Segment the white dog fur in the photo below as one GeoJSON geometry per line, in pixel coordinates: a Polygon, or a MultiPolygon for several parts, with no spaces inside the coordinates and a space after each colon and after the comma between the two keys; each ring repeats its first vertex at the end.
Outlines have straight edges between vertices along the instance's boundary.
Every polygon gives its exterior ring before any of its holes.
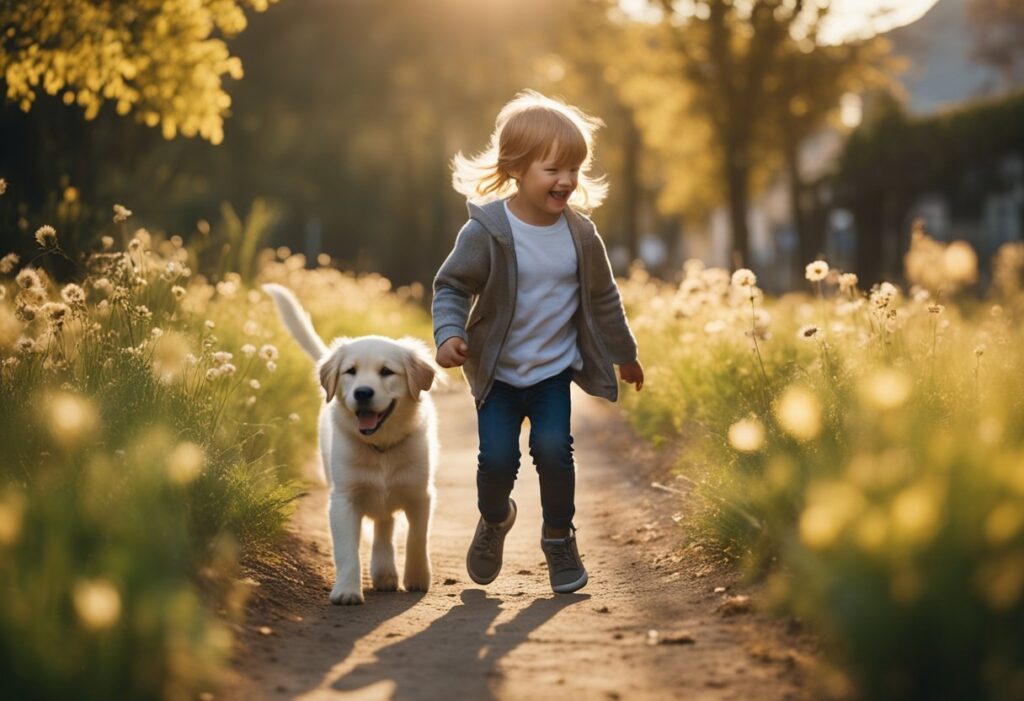
{"type": "Polygon", "coordinates": [[[374,522],[370,572],[374,590],[395,591],[399,587],[393,540],[395,512],[405,511],[408,527],[403,585],[407,591],[428,591],[431,579],[428,539],[434,498],[433,476],[437,460],[436,415],[432,400],[426,392],[440,375],[425,343],[409,338],[395,340],[379,336],[335,339],[328,348],[314,330],[308,315],[290,291],[277,284],[266,284],[262,288],[273,298],[284,324],[302,347],[316,362],[327,400],[319,416],[319,443],[329,487],[329,518],[336,575],[330,598],[332,604],[359,604],[364,601],[359,547],[363,516],[374,522]]]}

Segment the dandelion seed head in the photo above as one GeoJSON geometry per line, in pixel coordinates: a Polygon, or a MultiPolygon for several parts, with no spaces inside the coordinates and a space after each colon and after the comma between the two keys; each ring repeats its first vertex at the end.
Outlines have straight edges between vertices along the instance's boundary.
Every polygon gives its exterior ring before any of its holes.
{"type": "Polygon", "coordinates": [[[88,629],[96,631],[109,628],[115,624],[120,617],[121,609],[121,596],[116,586],[110,579],[84,579],[77,582],[74,587],[72,596],[75,610],[78,617],[82,624],[88,629]]]}
{"type": "Polygon", "coordinates": [[[756,283],[756,276],[750,269],[742,268],[735,271],[732,275],[731,280],[731,285],[739,287],[753,287],[756,283]]]}
{"type": "Polygon", "coordinates": [[[49,225],[43,225],[35,233],[35,239],[40,247],[47,250],[55,248],[58,242],[56,229],[49,225]]]}
{"type": "Polygon", "coordinates": [[[41,289],[42,285],[38,272],[33,268],[23,268],[16,277],[16,283],[23,289],[41,289]]]}
{"type": "Polygon", "coordinates": [[[233,354],[229,352],[223,351],[219,351],[212,354],[212,358],[214,362],[218,365],[224,365],[230,362],[233,358],[233,354]]]}
{"type": "Polygon", "coordinates": [[[246,343],[242,346],[240,350],[243,355],[247,358],[251,358],[256,353],[256,349],[254,345],[246,343]]]}
{"type": "Polygon", "coordinates": [[[780,426],[790,435],[800,441],[808,441],[814,439],[821,431],[821,406],[816,396],[807,389],[796,386],[787,388],[775,403],[774,412],[780,426]]]}
{"type": "Polygon", "coordinates": [[[224,375],[229,376],[234,374],[237,370],[236,366],[230,363],[226,363],[220,367],[220,372],[224,375]]]}
{"type": "Polygon", "coordinates": [[[171,289],[172,296],[177,300],[183,299],[186,294],[186,290],[183,286],[174,285],[171,289]]]}
{"type": "Polygon", "coordinates": [[[278,357],[278,351],[275,346],[268,344],[264,344],[259,351],[259,355],[263,360],[270,361],[275,361],[278,357]]]}
{"type": "Polygon", "coordinates": [[[101,246],[103,250],[109,250],[113,247],[114,243],[114,238],[108,235],[101,236],[101,246]]]}
{"type": "Polygon", "coordinates": [[[211,368],[206,371],[205,375],[206,381],[214,381],[218,379],[221,375],[221,368],[211,368]]]}
{"type": "Polygon", "coordinates": [[[113,204],[113,214],[114,212],[113,221],[115,223],[120,223],[125,221],[132,216],[132,211],[119,204],[113,204]]]}
{"type": "Polygon", "coordinates": [[[86,296],[84,291],[79,285],[72,283],[68,283],[61,291],[61,297],[69,306],[84,306],[86,301],[86,296]]]}
{"type": "Polygon", "coordinates": [[[20,261],[20,256],[15,253],[8,253],[0,259],[0,273],[5,275],[11,273],[20,261]]]}
{"type": "Polygon", "coordinates": [[[855,289],[859,281],[857,275],[853,273],[844,273],[839,276],[838,282],[841,290],[844,291],[850,291],[855,289]]]}
{"type": "Polygon", "coordinates": [[[728,439],[733,448],[740,452],[750,453],[758,451],[763,447],[765,439],[765,430],[763,425],[756,417],[749,417],[736,422],[730,426],[728,433],[728,439]]]}
{"type": "Polygon", "coordinates": [[[823,280],[828,276],[829,270],[828,264],[822,260],[817,260],[805,266],[805,275],[808,280],[814,282],[823,280]]]}
{"type": "Polygon", "coordinates": [[[164,333],[162,328],[158,327],[153,327],[150,332],[151,336],[155,339],[159,339],[164,333]]]}

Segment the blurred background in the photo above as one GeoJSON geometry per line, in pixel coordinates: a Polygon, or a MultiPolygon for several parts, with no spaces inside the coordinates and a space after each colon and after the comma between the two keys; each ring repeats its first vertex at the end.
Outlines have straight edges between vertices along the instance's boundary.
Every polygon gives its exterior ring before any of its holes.
{"type": "Polygon", "coordinates": [[[673,279],[685,258],[697,257],[712,265],[752,267],[767,291],[784,290],[803,278],[803,264],[821,255],[838,268],[858,272],[865,287],[883,278],[899,280],[914,218],[922,217],[937,240],[967,239],[978,251],[984,285],[992,252],[1024,234],[1024,9],[1020,0],[681,0],[661,3],[644,0],[491,0],[298,0],[186,3],[5,0],[1,8],[0,81],[6,95],[0,110],[0,174],[8,191],[0,200],[0,240],[3,250],[30,254],[39,225],[54,225],[69,256],[97,246],[102,235],[115,233],[110,208],[118,202],[135,212],[135,224],[189,241],[209,236],[214,254],[238,245],[240,231],[314,259],[324,251],[346,270],[378,272],[399,284],[429,283],[466,216],[465,203],[450,187],[450,157],[484,148],[498,109],[520,89],[532,88],[564,99],[605,120],[597,142],[597,171],[608,174],[612,195],[594,215],[620,273],[639,258],[653,274],[673,279]]]}

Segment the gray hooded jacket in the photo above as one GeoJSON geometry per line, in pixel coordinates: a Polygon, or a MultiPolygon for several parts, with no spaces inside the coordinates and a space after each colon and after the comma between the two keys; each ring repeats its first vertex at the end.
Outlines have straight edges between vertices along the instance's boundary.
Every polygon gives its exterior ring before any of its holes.
{"type": "MultiPolygon", "coordinates": [[[[518,273],[512,229],[504,210],[503,201],[499,200],[480,206],[468,203],[470,219],[459,232],[454,247],[434,278],[432,310],[435,343],[439,348],[446,340],[457,336],[466,341],[469,351],[463,370],[478,407],[483,404],[494,381],[496,368],[511,326],[517,294],[518,273]]],[[[618,384],[613,365],[637,360],[637,344],[628,324],[604,245],[592,221],[568,206],[564,211],[577,254],[581,301],[574,319],[583,366],[574,376],[574,381],[587,393],[615,402],[618,395],[618,384]]]]}

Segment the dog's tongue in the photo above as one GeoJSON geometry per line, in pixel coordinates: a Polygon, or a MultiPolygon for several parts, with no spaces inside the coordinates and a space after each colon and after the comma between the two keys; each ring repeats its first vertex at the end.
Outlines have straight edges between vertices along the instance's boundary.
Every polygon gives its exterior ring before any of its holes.
{"type": "Polygon", "coordinates": [[[377,426],[379,415],[377,412],[364,411],[362,412],[358,412],[357,416],[359,428],[361,430],[366,430],[373,429],[377,426]]]}

